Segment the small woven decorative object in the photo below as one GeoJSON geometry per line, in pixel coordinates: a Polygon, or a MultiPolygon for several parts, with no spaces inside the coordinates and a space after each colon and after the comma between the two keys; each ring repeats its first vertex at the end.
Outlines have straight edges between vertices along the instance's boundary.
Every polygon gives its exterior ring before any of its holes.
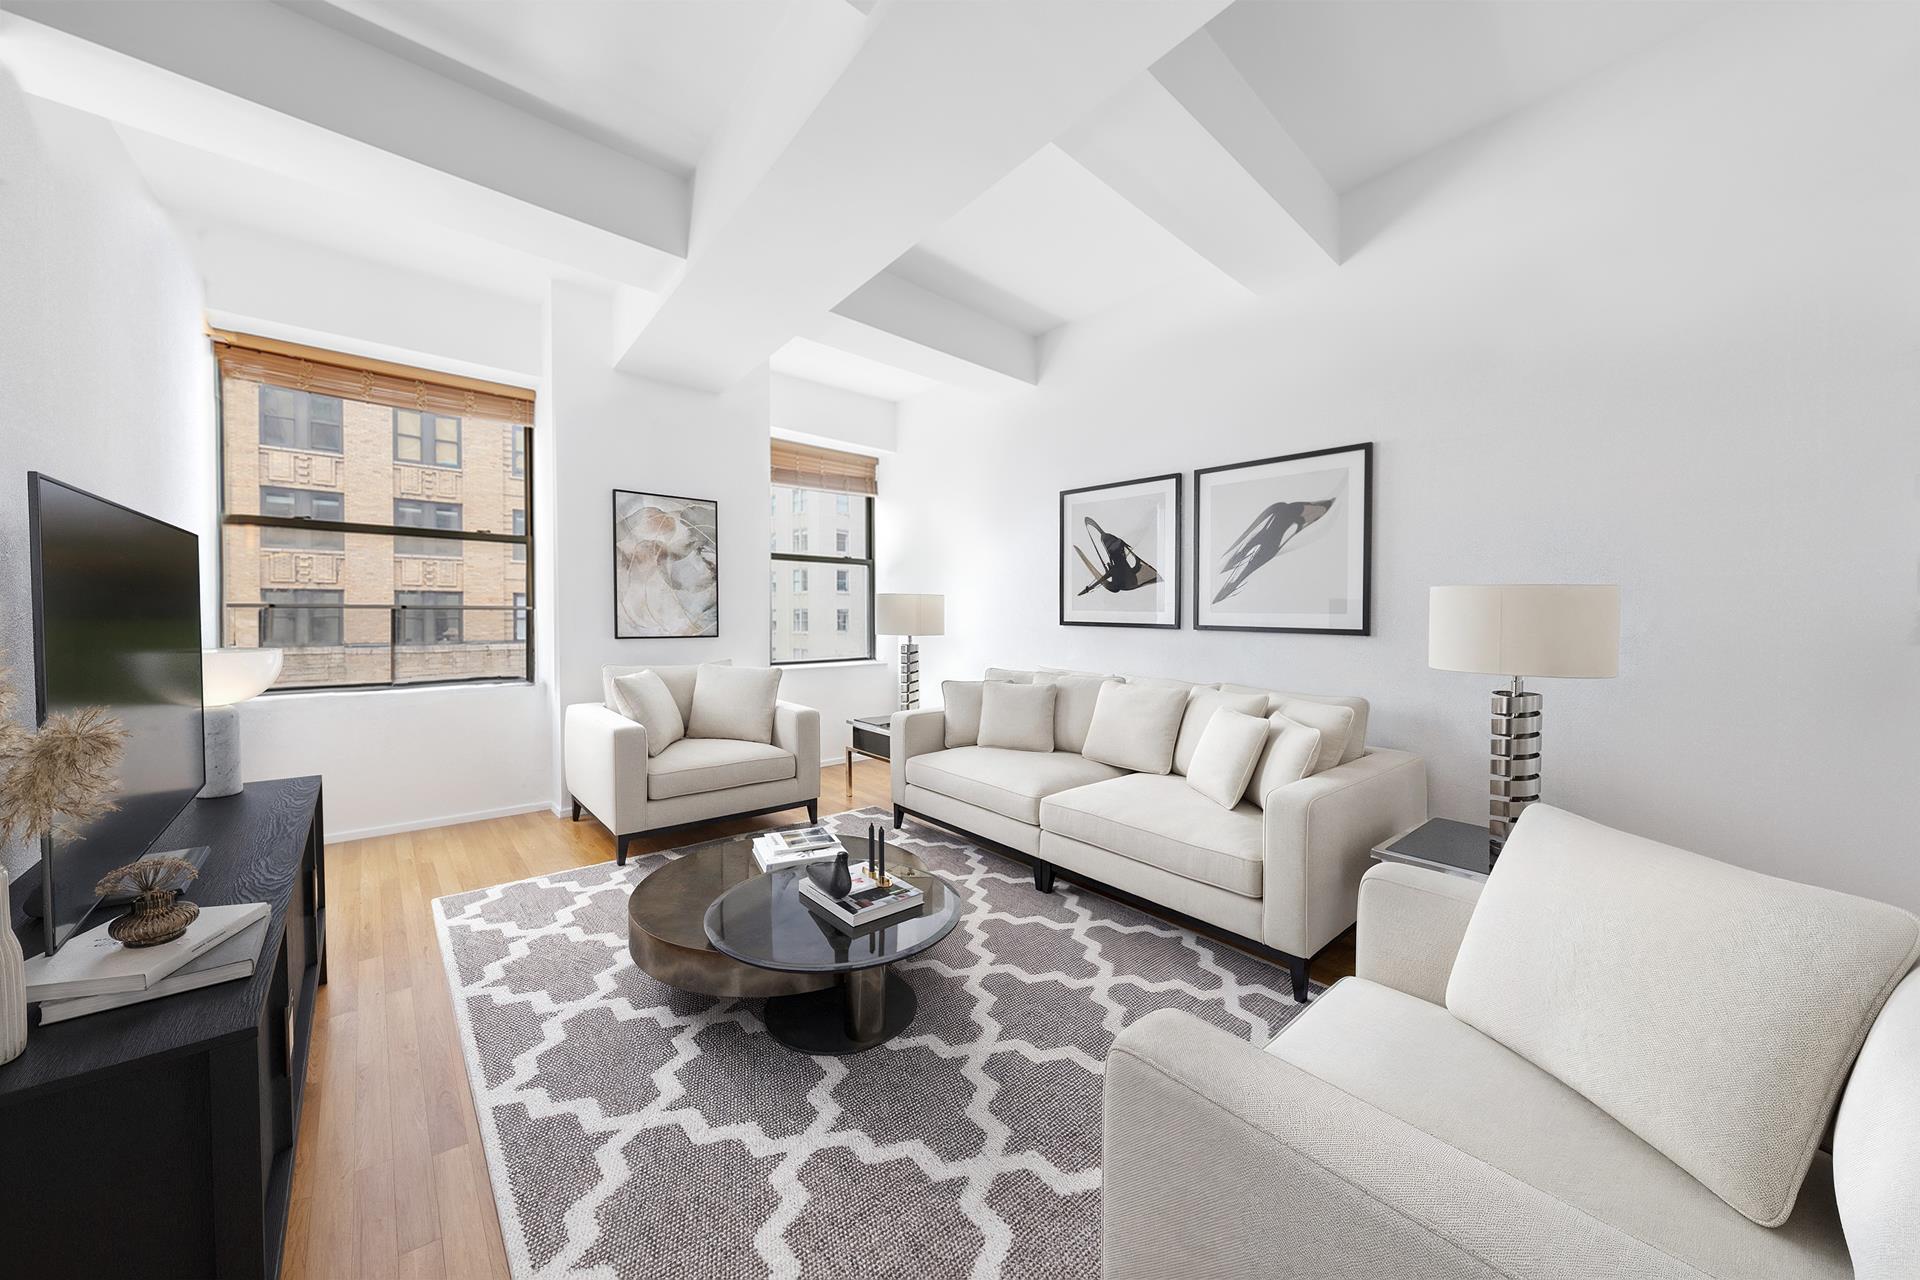
{"type": "Polygon", "coordinates": [[[108,935],[128,947],[143,947],[163,944],[181,936],[200,913],[197,903],[176,900],[185,883],[197,877],[197,869],[181,858],[161,857],[146,859],[112,870],[97,883],[95,893],[102,896],[120,890],[133,890],[136,894],[131,911],[108,924],[108,935]]]}

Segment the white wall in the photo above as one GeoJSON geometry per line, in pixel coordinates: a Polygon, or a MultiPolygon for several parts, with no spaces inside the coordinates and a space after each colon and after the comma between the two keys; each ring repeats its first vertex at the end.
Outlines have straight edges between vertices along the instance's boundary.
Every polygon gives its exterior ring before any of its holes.
{"type": "MultiPolygon", "coordinates": [[[[201,295],[195,272],[137,177],[111,128],[96,118],[25,98],[0,71],[0,437],[0,656],[21,703],[15,712],[24,723],[33,718],[32,644],[25,473],[39,470],[200,534],[204,577],[210,576],[213,522],[212,368],[201,328],[201,295]]],[[[0,851],[15,872],[34,859],[27,849],[0,851]]]]}
{"type": "Polygon", "coordinates": [[[904,406],[900,452],[882,468],[882,578],[947,593],[950,635],[925,647],[931,677],[978,677],[983,665],[1051,663],[1362,694],[1374,701],[1373,740],[1427,756],[1435,814],[1484,819],[1487,693],[1495,679],[1426,669],[1426,588],[1446,582],[1619,582],[1623,591],[1622,675],[1611,681],[1537,681],[1546,698],[1546,797],[1600,820],[1761,869],[1920,907],[1920,417],[1920,45],[1912,12],[1831,7],[1814,16],[1755,9],[1675,43],[1604,81],[1417,162],[1348,198],[1345,265],[1238,309],[1174,297],[1066,332],[1037,391],[996,407],[931,392],[904,406]],[[1372,638],[1060,628],[1056,620],[1057,490],[1360,441],[1376,442],[1372,638]]]}

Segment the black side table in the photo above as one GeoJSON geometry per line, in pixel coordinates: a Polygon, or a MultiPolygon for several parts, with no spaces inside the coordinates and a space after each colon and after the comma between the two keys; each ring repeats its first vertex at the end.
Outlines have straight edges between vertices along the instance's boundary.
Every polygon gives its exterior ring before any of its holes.
{"type": "Polygon", "coordinates": [[[846,791],[850,797],[853,793],[853,761],[856,754],[879,760],[888,760],[890,752],[890,735],[891,713],[878,716],[848,718],[847,723],[850,732],[849,743],[846,749],[846,791]]]}
{"type": "Polygon", "coordinates": [[[1488,829],[1482,825],[1435,817],[1392,838],[1371,850],[1377,860],[1405,863],[1476,880],[1486,880],[1495,862],[1488,829]]]}

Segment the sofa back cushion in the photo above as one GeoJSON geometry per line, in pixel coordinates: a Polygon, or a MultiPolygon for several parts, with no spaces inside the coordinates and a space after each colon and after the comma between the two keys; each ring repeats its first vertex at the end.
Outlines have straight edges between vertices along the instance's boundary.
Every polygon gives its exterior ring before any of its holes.
{"type": "Polygon", "coordinates": [[[1182,688],[1128,684],[1112,680],[1100,689],[1093,717],[1081,751],[1088,759],[1141,773],[1167,774],[1171,768],[1174,749],[1188,695],[1182,688]]]}
{"type": "Polygon", "coordinates": [[[1265,717],[1222,709],[1210,717],[1186,776],[1190,787],[1223,808],[1232,809],[1241,803],[1251,778],[1267,744],[1269,726],[1265,717]]]}
{"type": "Polygon", "coordinates": [[[700,665],[731,665],[731,659],[724,659],[712,664],[656,665],[610,665],[602,667],[603,703],[609,710],[621,710],[612,681],[619,676],[650,670],[665,683],[673,697],[683,723],[690,719],[695,686],[700,665]]]}
{"type": "Polygon", "coordinates": [[[1350,707],[1304,699],[1283,698],[1273,712],[1296,722],[1320,730],[1321,740],[1317,754],[1308,771],[1310,776],[1334,767],[1347,759],[1346,748],[1353,734],[1354,714],[1350,707]]]}
{"type": "Polygon", "coordinates": [[[1280,788],[1311,775],[1321,751],[1322,734],[1319,730],[1293,720],[1277,711],[1267,718],[1267,737],[1264,750],[1248,783],[1247,799],[1264,810],[1268,796],[1280,788]]]}
{"type": "Polygon", "coordinates": [[[1029,684],[1033,682],[1035,673],[1030,670],[1024,670],[990,667],[985,670],[984,679],[990,681],[1029,684]]]}
{"type": "Polygon", "coordinates": [[[1050,684],[1023,684],[989,681],[983,683],[978,745],[1016,750],[1046,752],[1053,750],[1056,688],[1050,684]]]}
{"type": "Polygon", "coordinates": [[[1057,691],[1055,702],[1055,750],[1080,753],[1085,744],[1087,734],[1102,687],[1113,682],[1109,677],[1058,673],[1042,671],[1035,674],[1034,683],[1053,686],[1057,691]]]}
{"type": "Polygon", "coordinates": [[[1920,954],[1920,921],[1899,908],[1742,869],[1533,804],[1516,825],[1469,923],[1446,990],[1450,1012],[1577,1090],[1748,1218],[1769,1228],[1787,1220],[1855,1055],[1881,1007],[1920,954]]]}
{"type": "Polygon", "coordinates": [[[1353,715],[1350,733],[1337,763],[1346,763],[1359,758],[1365,750],[1369,716],[1369,703],[1365,698],[1311,694],[1264,689],[1245,685],[1223,683],[1218,687],[1224,691],[1244,693],[1253,692],[1264,693],[1269,696],[1268,712],[1283,711],[1287,702],[1295,700],[1351,708],[1353,715]]]}
{"type": "Polygon", "coordinates": [[[950,680],[941,682],[944,717],[944,746],[950,748],[976,745],[978,740],[984,681],[959,681],[950,680]]]}
{"type": "Polygon", "coordinates": [[[684,719],[669,688],[655,672],[647,669],[613,678],[613,685],[617,704],[614,709],[647,729],[648,756],[654,756],[685,735],[684,719]]]}
{"type": "Polygon", "coordinates": [[[1263,718],[1268,714],[1267,695],[1256,693],[1232,693],[1204,689],[1196,690],[1189,696],[1179,728],[1172,764],[1173,772],[1189,776],[1191,764],[1208,723],[1217,711],[1225,710],[1263,718]]]}
{"type": "Polygon", "coordinates": [[[761,743],[771,743],[778,689],[783,672],[779,667],[755,668],[711,664],[699,666],[686,733],[688,738],[727,739],[761,743]]]}
{"type": "Polygon", "coordinates": [[[1920,1275],[1920,1011],[1920,972],[1902,981],[1870,1030],[1841,1100],[1833,1143],[1833,1170],[1835,1193],[1854,1273],[1858,1280],[1889,1280],[1920,1275]]]}
{"type": "Polygon", "coordinates": [[[1207,684],[1166,677],[1135,675],[1120,675],[1115,678],[1124,680],[1127,684],[1160,687],[1178,687],[1191,693],[1196,690],[1212,690],[1218,686],[1211,684],[1207,684]]]}

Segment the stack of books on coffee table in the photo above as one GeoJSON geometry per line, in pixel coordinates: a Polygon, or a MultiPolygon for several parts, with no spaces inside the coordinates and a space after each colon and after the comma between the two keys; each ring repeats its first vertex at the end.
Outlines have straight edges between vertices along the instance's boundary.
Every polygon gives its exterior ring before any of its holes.
{"type": "Polygon", "coordinates": [[[907,912],[921,905],[925,896],[922,890],[895,875],[880,880],[864,867],[852,867],[852,884],[845,894],[835,897],[819,884],[811,873],[798,878],[798,891],[806,904],[835,924],[848,929],[860,927],[907,912]]]}
{"type": "Polygon", "coordinates": [[[816,824],[799,830],[767,833],[755,838],[752,846],[756,862],[763,871],[771,871],[784,867],[837,858],[843,847],[838,838],[825,826],[816,824]]]}

